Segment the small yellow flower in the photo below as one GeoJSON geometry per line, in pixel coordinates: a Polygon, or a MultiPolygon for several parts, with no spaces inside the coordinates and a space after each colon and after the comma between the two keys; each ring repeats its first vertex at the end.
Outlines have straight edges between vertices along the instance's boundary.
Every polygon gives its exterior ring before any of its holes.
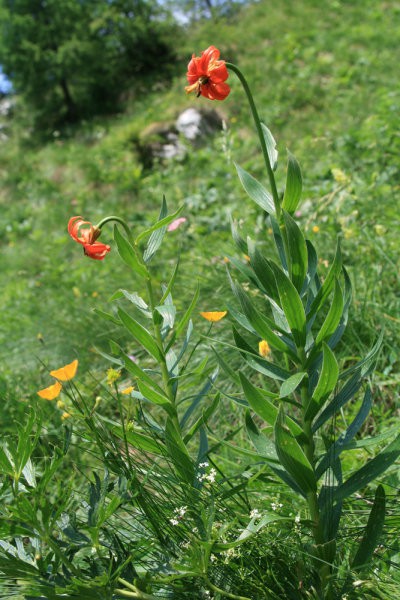
{"type": "Polygon", "coordinates": [[[251,257],[246,254],[245,254],[243,255],[246,262],[250,262],[251,259],[249,258],[251,257]]]}
{"type": "Polygon", "coordinates": [[[37,392],[38,396],[42,398],[48,400],[52,400],[58,397],[61,391],[62,387],[61,382],[60,384],[57,380],[56,383],[48,387],[37,392]]]}
{"type": "Polygon", "coordinates": [[[265,340],[261,340],[259,343],[259,353],[261,357],[265,358],[270,355],[271,351],[270,347],[267,341],[265,340]]]}
{"type": "Polygon", "coordinates": [[[349,182],[350,178],[340,169],[336,168],[332,168],[331,171],[335,181],[340,184],[345,184],[349,182]]]}
{"type": "Polygon", "coordinates": [[[111,368],[107,370],[107,379],[106,377],[107,384],[111,386],[120,378],[121,374],[120,372],[112,368],[111,368]]]}
{"type": "Polygon", "coordinates": [[[122,390],[121,391],[122,394],[127,395],[131,393],[134,389],[134,386],[130,386],[122,390]]]}
{"type": "Polygon", "coordinates": [[[375,233],[379,236],[381,236],[385,234],[386,233],[386,229],[383,225],[377,224],[374,227],[375,233]]]}
{"type": "Polygon", "coordinates": [[[65,404],[62,400],[58,400],[57,402],[57,406],[59,409],[63,409],[65,408],[65,404]]]}
{"type": "Polygon", "coordinates": [[[226,264],[230,263],[230,261],[228,257],[224,256],[223,258],[223,262],[226,264]]]}
{"type": "Polygon", "coordinates": [[[92,293],[92,297],[95,298],[99,296],[99,293],[97,291],[93,291],[92,293]]]}
{"type": "Polygon", "coordinates": [[[312,231],[315,233],[318,233],[320,231],[320,227],[316,225],[312,227],[312,231]]]}
{"type": "Polygon", "coordinates": [[[207,312],[200,312],[200,315],[205,319],[210,322],[217,322],[219,321],[226,316],[227,312],[228,311],[211,311],[207,312]]]}
{"type": "Polygon", "coordinates": [[[65,412],[61,415],[61,420],[64,421],[72,417],[71,413],[65,412]]]}
{"type": "Polygon", "coordinates": [[[354,235],[354,231],[352,228],[348,227],[344,227],[343,229],[344,237],[345,239],[349,239],[353,237],[354,235]]]}

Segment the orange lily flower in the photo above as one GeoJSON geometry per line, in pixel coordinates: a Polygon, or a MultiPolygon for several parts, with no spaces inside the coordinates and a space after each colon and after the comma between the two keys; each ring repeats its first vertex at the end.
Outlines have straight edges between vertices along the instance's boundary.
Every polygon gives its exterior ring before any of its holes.
{"type": "Polygon", "coordinates": [[[69,220],[68,227],[68,231],[71,237],[77,242],[83,245],[85,255],[96,260],[102,260],[111,249],[110,246],[96,241],[101,233],[101,229],[92,225],[89,221],[84,221],[81,216],[74,216],[69,220]]]}
{"type": "Polygon", "coordinates": [[[210,322],[217,322],[219,321],[226,316],[227,312],[228,311],[211,311],[207,312],[200,312],[200,315],[204,318],[210,322]]]}
{"type": "Polygon", "coordinates": [[[196,92],[197,98],[201,95],[211,100],[223,100],[230,94],[230,86],[225,82],[229,75],[225,61],[219,60],[220,52],[216,47],[210,46],[198,58],[193,54],[188,66],[187,79],[190,85],[185,88],[186,93],[196,92]]]}
{"type": "Polygon", "coordinates": [[[42,398],[48,400],[53,400],[53,399],[57,398],[61,391],[62,387],[61,382],[60,384],[57,380],[54,384],[48,387],[37,392],[38,395],[42,398]]]}

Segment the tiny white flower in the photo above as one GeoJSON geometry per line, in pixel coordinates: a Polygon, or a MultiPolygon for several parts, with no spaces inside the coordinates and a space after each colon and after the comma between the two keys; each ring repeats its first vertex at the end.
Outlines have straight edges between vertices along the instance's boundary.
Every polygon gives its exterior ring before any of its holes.
{"type": "Polygon", "coordinates": [[[187,510],[187,506],[182,506],[182,507],[174,509],[174,513],[180,518],[183,518],[187,510]]]}
{"type": "Polygon", "coordinates": [[[172,519],[169,519],[169,522],[174,526],[178,525],[179,523],[180,522],[176,519],[174,518],[170,518],[172,519]]]}
{"type": "Polygon", "coordinates": [[[257,518],[257,519],[261,517],[261,514],[258,509],[253,509],[250,513],[250,518],[257,518]]]}
{"type": "Polygon", "coordinates": [[[214,483],[216,478],[217,472],[215,468],[212,468],[209,473],[206,477],[207,481],[211,483],[214,483]]]}
{"type": "Polygon", "coordinates": [[[296,524],[300,523],[300,515],[298,514],[296,515],[294,520],[296,524]]]}

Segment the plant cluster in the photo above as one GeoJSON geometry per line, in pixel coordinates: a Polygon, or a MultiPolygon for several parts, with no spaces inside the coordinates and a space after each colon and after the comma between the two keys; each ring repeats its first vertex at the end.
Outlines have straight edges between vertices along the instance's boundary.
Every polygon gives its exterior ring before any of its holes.
{"type": "Polygon", "coordinates": [[[191,302],[181,310],[177,306],[180,261],[160,280],[154,265],[166,235],[185,225],[184,206],[170,214],[164,197],[157,222],[139,232],[118,215],[104,216],[96,226],[79,216],[70,217],[68,232],[88,257],[102,262],[115,249],[133,275],[134,289],[118,289],[113,296],[115,311],[97,311],[104,319],[122,329],[140,351],[140,358],[111,340],[107,383],[114,408],[105,407],[103,390],[94,400],[85,388],[73,383],[78,364],[76,360],[49,373],[57,381],[37,394],[48,402],[66,394],[59,407],[66,424],[63,444],[52,439],[32,413],[15,443],[11,439],[0,451],[3,502],[0,568],[12,589],[14,579],[29,596],[100,598],[229,598],[239,600],[270,598],[338,598],[369,597],[369,575],[382,535],[386,512],[385,486],[377,485],[366,522],[351,546],[343,544],[344,531],[349,522],[349,497],[363,493],[392,465],[400,453],[400,437],[395,428],[375,437],[361,435],[373,403],[370,380],[381,346],[382,334],[364,359],[341,361],[336,352],[348,322],[352,287],[342,259],[340,243],[323,279],[316,249],[296,221],[302,190],[300,164],[288,153],[285,189],[280,195],[275,177],[279,157],[274,139],[260,117],[247,80],[237,65],[221,60],[219,51],[213,45],[189,62],[187,92],[222,102],[230,93],[229,71],[237,76],[247,97],[263,156],[268,188],[240,165],[235,166],[244,190],[263,212],[263,238],[243,238],[236,222],[232,221],[232,236],[240,255],[225,258],[232,301],[199,313],[210,327],[202,336],[194,330],[199,288],[194,290],[191,302]],[[93,475],[87,473],[89,491],[74,490],[72,477],[51,496],[45,492],[67,460],[72,449],[74,467],[90,471],[82,457],[86,451],[99,464],[93,475]],[[232,423],[232,431],[221,433],[218,428],[218,414],[230,400],[243,407],[243,423],[232,423]],[[373,457],[349,472],[346,460],[349,451],[378,447],[373,457]],[[98,240],[109,224],[114,222],[113,247],[98,240]],[[219,333],[230,319],[233,333],[230,341],[219,333]],[[237,456],[247,457],[245,469],[235,463],[237,456]],[[252,446],[245,443],[243,428],[252,446]],[[217,377],[223,372],[225,384],[217,377]]]}

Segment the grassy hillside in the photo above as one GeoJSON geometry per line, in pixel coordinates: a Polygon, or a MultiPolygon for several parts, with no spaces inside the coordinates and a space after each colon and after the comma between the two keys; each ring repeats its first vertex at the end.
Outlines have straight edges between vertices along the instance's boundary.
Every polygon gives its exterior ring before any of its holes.
{"type": "MultiPolygon", "coordinates": [[[[91,306],[105,308],[110,292],[129,283],[115,253],[101,265],[85,259],[65,233],[69,217],[77,213],[94,222],[109,213],[124,214],[132,224],[153,220],[164,193],[172,209],[183,203],[190,226],[170,239],[165,252],[171,256],[182,251],[181,282],[189,298],[194,276],[199,278],[202,288],[201,307],[221,304],[222,291],[227,285],[221,258],[232,250],[227,213],[244,220],[246,232],[257,228],[258,211],[245,196],[231,163],[226,169],[226,159],[237,161],[257,176],[261,170],[260,157],[242,91],[231,75],[232,93],[226,101],[215,106],[228,123],[228,133],[216,136],[205,148],[190,151],[186,160],[167,162],[144,172],[135,151],[135,142],[143,129],[153,122],[173,120],[183,108],[208,102],[184,95],[186,62],[191,55],[212,43],[221,49],[224,58],[241,66],[252,86],[262,117],[275,134],[282,159],[287,146],[302,164],[304,181],[303,207],[299,218],[310,230],[317,224],[319,233],[309,233],[320,249],[326,249],[326,259],[332,258],[337,234],[344,236],[343,248],[355,288],[354,322],[347,336],[353,352],[373,339],[378,328],[385,327],[386,341],[383,379],[390,397],[397,380],[398,355],[395,342],[399,335],[398,254],[399,135],[397,118],[400,103],[397,82],[398,2],[327,2],[286,0],[279,3],[265,1],[244,7],[229,19],[197,24],[188,30],[186,44],[169,89],[149,89],[148,94],[130,102],[125,114],[84,124],[74,130],[54,131],[52,140],[38,145],[16,116],[9,139],[2,143],[0,163],[2,186],[0,191],[2,264],[0,349],[3,374],[9,382],[24,381],[24,395],[38,384],[43,363],[58,363],[78,355],[83,368],[106,368],[93,354],[94,345],[106,349],[109,326],[90,313],[91,306]]],[[[284,186],[283,159],[277,180],[284,186]]]]}

